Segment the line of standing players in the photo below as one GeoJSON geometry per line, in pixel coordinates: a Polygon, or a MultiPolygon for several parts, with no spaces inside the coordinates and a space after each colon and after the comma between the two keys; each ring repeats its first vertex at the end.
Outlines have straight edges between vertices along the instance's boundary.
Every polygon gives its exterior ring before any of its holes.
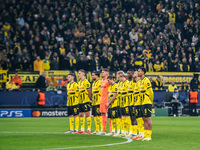
{"type": "Polygon", "coordinates": [[[103,69],[101,74],[102,80],[99,79],[100,74],[96,71],[92,73],[93,84],[92,85],[92,92],[89,81],[85,77],[85,71],[81,69],[78,72],[78,76],[80,80],[77,84],[74,80],[75,75],[71,72],[68,76],[67,93],[68,96],[67,105],[69,117],[70,129],[67,133],[84,134],[94,134],[101,135],[123,137],[127,137],[136,140],[151,141],[152,128],[151,113],[154,95],[152,90],[151,83],[147,77],[145,77],[146,70],[145,68],[141,68],[137,71],[130,70],[127,72],[128,80],[126,80],[124,71],[118,71],[116,76],[118,81],[116,84],[115,80],[115,76],[109,76],[109,69],[103,69]],[[92,116],[93,114],[96,130],[92,133],[91,132],[91,120],[90,113],[92,107],[92,116]],[[107,117],[108,115],[109,121],[110,129],[109,133],[106,133],[107,117]],[[87,120],[87,129],[85,129],[85,120],[87,120]],[[81,124],[81,128],[79,131],[79,121],[81,124]]]}

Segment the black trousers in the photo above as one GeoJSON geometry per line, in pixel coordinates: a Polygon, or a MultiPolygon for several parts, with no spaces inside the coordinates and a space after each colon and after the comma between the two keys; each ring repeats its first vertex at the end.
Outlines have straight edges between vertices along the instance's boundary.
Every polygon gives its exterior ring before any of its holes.
{"type": "Polygon", "coordinates": [[[190,116],[197,116],[196,103],[190,103],[189,108],[190,116]]]}
{"type": "Polygon", "coordinates": [[[172,107],[173,115],[179,116],[178,115],[178,107],[179,103],[177,102],[172,102],[171,105],[172,103],[172,107]]]}

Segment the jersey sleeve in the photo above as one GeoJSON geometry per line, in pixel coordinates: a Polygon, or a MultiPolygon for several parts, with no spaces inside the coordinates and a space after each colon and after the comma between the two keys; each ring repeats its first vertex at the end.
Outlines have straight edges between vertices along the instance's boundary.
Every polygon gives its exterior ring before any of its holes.
{"type": "Polygon", "coordinates": [[[153,102],[154,95],[153,92],[151,85],[151,82],[148,80],[147,79],[145,83],[146,89],[146,95],[149,96],[150,100],[153,102]]]}
{"type": "Polygon", "coordinates": [[[125,85],[125,86],[127,89],[129,85],[129,81],[127,81],[125,85]]]}
{"type": "Polygon", "coordinates": [[[91,85],[88,80],[87,82],[86,80],[85,85],[86,89],[89,89],[91,85]]]}
{"type": "Polygon", "coordinates": [[[118,89],[117,84],[116,84],[113,89],[113,93],[117,93],[118,91],[118,89]]]}
{"type": "Polygon", "coordinates": [[[74,88],[77,98],[79,94],[78,84],[76,82],[74,85],[74,88]]]}
{"type": "Polygon", "coordinates": [[[78,84],[76,82],[74,85],[74,90],[77,91],[78,91],[78,84]]]}
{"type": "Polygon", "coordinates": [[[151,87],[151,83],[148,79],[147,81],[146,79],[145,84],[146,89],[152,88],[151,87]]]}
{"type": "Polygon", "coordinates": [[[101,82],[99,81],[97,85],[97,86],[100,90],[101,86],[101,82]]]}
{"type": "Polygon", "coordinates": [[[124,83],[124,88],[125,92],[129,92],[128,91],[129,82],[127,81],[125,82],[124,83]]]}

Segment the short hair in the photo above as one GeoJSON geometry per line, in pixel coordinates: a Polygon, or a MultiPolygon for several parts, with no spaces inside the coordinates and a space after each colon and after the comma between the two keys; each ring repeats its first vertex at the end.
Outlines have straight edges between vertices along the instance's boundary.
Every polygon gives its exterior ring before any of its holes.
{"type": "Polygon", "coordinates": [[[146,73],[146,69],[143,67],[138,68],[141,69],[144,73],[145,75],[146,73]]]}
{"type": "Polygon", "coordinates": [[[73,73],[69,73],[68,76],[70,75],[71,76],[75,77],[75,74],[73,73]]]}
{"type": "Polygon", "coordinates": [[[120,70],[122,71],[118,71],[117,74],[117,75],[121,77],[125,77],[125,75],[124,71],[120,70]]]}
{"type": "Polygon", "coordinates": [[[101,74],[97,71],[93,71],[94,74],[99,77],[100,75],[101,74]]]}
{"type": "Polygon", "coordinates": [[[102,71],[109,72],[109,69],[107,68],[103,68],[102,71]]]}
{"type": "Polygon", "coordinates": [[[127,71],[134,72],[134,70],[132,69],[130,69],[127,71]]]}
{"type": "Polygon", "coordinates": [[[81,72],[85,73],[85,70],[84,69],[80,69],[78,72],[80,71],[81,72]]]}
{"type": "Polygon", "coordinates": [[[109,75],[107,78],[107,79],[114,80],[116,77],[112,75],[109,75]]]}

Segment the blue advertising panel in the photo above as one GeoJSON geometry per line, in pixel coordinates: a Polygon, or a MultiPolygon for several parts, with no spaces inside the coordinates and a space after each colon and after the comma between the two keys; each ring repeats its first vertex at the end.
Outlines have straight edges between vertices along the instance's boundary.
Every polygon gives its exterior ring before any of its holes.
{"type": "Polygon", "coordinates": [[[0,118],[18,118],[31,117],[31,109],[0,109],[0,118]]]}

